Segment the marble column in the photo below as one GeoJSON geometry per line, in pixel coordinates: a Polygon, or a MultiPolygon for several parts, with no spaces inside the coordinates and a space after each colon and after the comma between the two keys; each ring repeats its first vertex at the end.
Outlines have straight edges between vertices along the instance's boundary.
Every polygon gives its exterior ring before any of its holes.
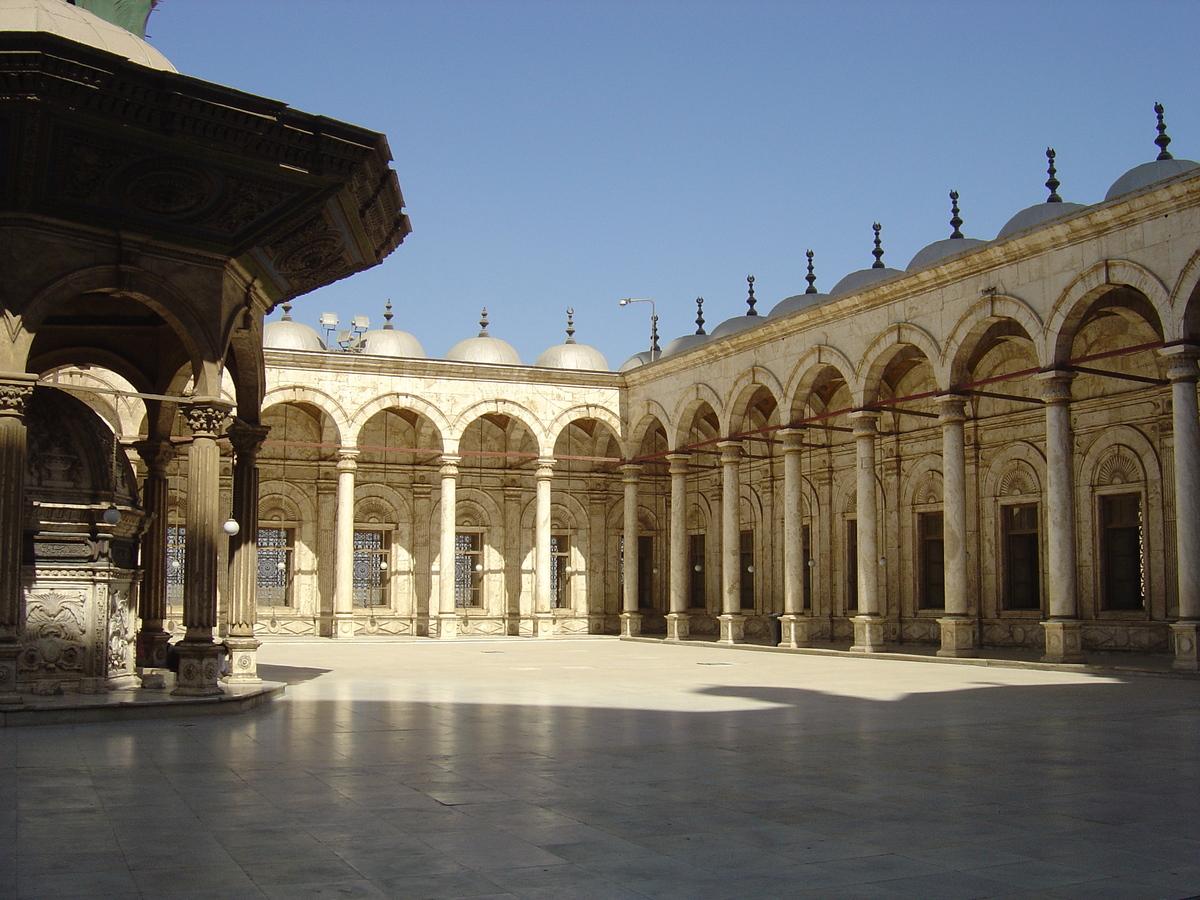
{"type": "Polygon", "coordinates": [[[230,669],[226,682],[238,684],[257,684],[262,682],[257,672],[257,650],[260,644],[256,637],[258,560],[257,549],[259,482],[257,459],[260,448],[270,430],[269,426],[255,425],[235,420],[227,432],[236,455],[233,470],[233,517],[240,525],[239,533],[230,539],[229,558],[229,611],[228,634],[225,642],[229,650],[230,669]]]}
{"type": "Polygon", "coordinates": [[[440,527],[438,629],[438,638],[450,640],[458,637],[460,625],[455,593],[457,516],[456,490],[460,457],[455,455],[443,455],[440,470],[440,527]]]}
{"type": "Polygon", "coordinates": [[[219,694],[218,647],[213,641],[213,630],[217,621],[217,574],[219,542],[225,537],[220,516],[220,453],[217,441],[221,427],[232,407],[221,400],[207,399],[193,402],[182,410],[193,435],[188,450],[185,568],[183,619],[186,630],[184,639],[175,646],[179,656],[179,671],[174,695],[201,696],[219,694]]]}
{"type": "Polygon", "coordinates": [[[1159,351],[1171,360],[1167,373],[1172,385],[1172,409],[1177,559],[1178,619],[1172,626],[1175,669],[1185,671],[1200,671],[1198,644],[1200,640],[1200,413],[1198,409],[1197,382],[1200,375],[1197,364],[1200,347],[1176,345],[1159,351]]]}
{"type": "Polygon", "coordinates": [[[26,405],[33,393],[35,377],[17,374],[6,375],[0,381],[0,484],[3,488],[0,492],[0,704],[15,704],[22,701],[17,689],[17,666],[24,615],[24,594],[22,584],[22,564],[24,524],[24,489],[27,449],[25,414],[26,405]]]}
{"type": "Polygon", "coordinates": [[[689,573],[688,568],[687,496],[686,477],[689,471],[690,453],[670,453],[666,458],[669,464],[671,499],[669,530],[669,612],[666,617],[667,641],[679,641],[689,636],[688,596],[689,573]]]}
{"type": "Polygon", "coordinates": [[[354,531],[355,490],[358,450],[343,449],[338,452],[335,528],[335,557],[334,618],[331,636],[335,638],[349,638],[355,635],[353,608],[354,531]]]}
{"type": "Polygon", "coordinates": [[[858,615],[852,618],[854,641],[850,651],[864,653],[880,652],[883,648],[883,620],[879,613],[879,570],[878,521],[875,438],[877,434],[879,412],[862,410],[850,415],[856,444],[856,503],[858,558],[858,615]]]}
{"type": "Polygon", "coordinates": [[[781,618],[781,646],[803,647],[809,644],[809,617],[805,614],[803,590],[805,568],[809,562],[804,557],[801,509],[801,461],[806,431],[800,428],[786,428],[777,433],[783,443],[784,497],[784,527],[783,546],[784,568],[783,577],[784,597],[784,612],[781,618]]]}
{"type": "Polygon", "coordinates": [[[535,514],[534,555],[535,559],[534,598],[534,631],[536,637],[551,637],[554,632],[554,614],[551,608],[551,568],[552,564],[551,541],[552,519],[552,482],[554,459],[542,458],[537,461],[535,480],[535,514]]]}
{"type": "Polygon", "coordinates": [[[137,639],[137,666],[149,668],[165,668],[167,664],[167,648],[170,636],[163,627],[167,606],[167,543],[169,496],[167,468],[175,452],[172,443],[164,438],[137,442],[135,447],[146,468],[141,500],[147,515],[147,527],[141,541],[141,565],[143,574],[139,595],[139,609],[140,627],[137,639]]]}
{"type": "Polygon", "coordinates": [[[720,643],[742,643],[745,639],[745,616],[741,614],[740,525],[740,489],[739,468],[743,453],[743,444],[739,441],[721,441],[717,445],[721,453],[722,476],[721,587],[722,614],[718,618],[720,643]]]}
{"type": "Polygon", "coordinates": [[[938,399],[943,447],[943,527],[945,603],[944,616],[939,619],[941,645],[937,655],[949,657],[973,657],[978,655],[975,618],[971,616],[968,576],[966,476],[965,469],[965,445],[966,397],[959,395],[944,395],[938,399]]]}
{"type": "Polygon", "coordinates": [[[1065,371],[1049,371],[1038,374],[1046,415],[1046,469],[1048,593],[1049,617],[1042,624],[1045,637],[1044,662],[1074,662],[1083,660],[1081,640],[1082,625],[1078,617],[1076,518],[1073,465],[1074,457],[1070,404],[1073,373],[1065,371]]]}
{"type": "Polygon", "coordinates": [[[624,491],[623,510],[623,608],[621,616],[621,636],[631,637],[641,635],[642,618],[639,607],[638,515],[638,485],[642,466],[637,464],[623,464],[621,468],[624,491]]]}

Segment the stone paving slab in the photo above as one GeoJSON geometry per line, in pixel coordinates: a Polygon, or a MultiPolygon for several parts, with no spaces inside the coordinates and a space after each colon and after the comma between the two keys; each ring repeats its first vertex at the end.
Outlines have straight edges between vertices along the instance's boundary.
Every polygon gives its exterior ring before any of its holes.
{"type": "Polygon", "coordinates": [[[757,653],[632,640],[510,640],[390,643],[267,643],[260,652],[264,676],[289,685],[286,695],[244,716],[58,725],[0,730],[0,898],[427,898],[742,900],[769,898],[1195,898],[1200,883],[1200,682],[1079,669],[954,666],[931,661],[852,658],[841,654],[757,653]]]}

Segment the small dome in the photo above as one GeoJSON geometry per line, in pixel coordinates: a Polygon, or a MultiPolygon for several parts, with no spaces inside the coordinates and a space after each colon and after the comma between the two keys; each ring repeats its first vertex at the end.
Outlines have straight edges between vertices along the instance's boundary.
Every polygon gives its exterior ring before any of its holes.
{"type": "Polygon", "coordinates": [[[685,351],[708,341],[712,339],[712,335],[704,334],[685,334],[668,342],[662,351],[662,356],[671,356],[685,351]]]}
{"type": "Polygon", "coordinates": [[[618,372],[626,372],[642,366],[662,357],[661,351],[652,353],[649,349],[633,355],[628,359],[619,367],[618,372]]]}
{"type": "Polygon", "coordinates": [[[879,268],[869,268],[852,272],[842,278],[830,292],[830,296],[856,292],[873,283],[895,275],[904,274],[899,270],[886,267],[879,268]]]}
{"type": "Polygon", "coordinates": [[[284,314],[280,321],[265,323],[263,330],[263,348],[271,349],[313,351],[321,352],[327,349],[315,329],[305,324],[294,321],[291,316],[291,304],[286,302],[283,306],[284,314]]]}
{"type": "Polygon", "coordinates": [[[591,371],[608,371],[609,367],[603,355],[595,348],[576,342],[574,338],[573,309],[568,309],[567,336],[565,343],[550,347],[539,356],[533,365],[539,367],[591,371]]]}
{"type": "Polygon", "coordinates": [[[1126,172],[1111,186],[1105,196],[1105,201],[1142,189],[1158,182],[1187,172],[1200,167],[1198,163],[1188,160],[1176,160],[1167,149],[1172,139],[1167,135],[1164,120],[1165,111],[1162,104],[1156,103],[1153,108],[1157,116],[1157,136],[1154,142],[1160,151],[1157,157],[1154,161],[1140,165],[1126,172]]]}
{"type": "Polygon", "coordinates": [[[487,329],[488,319],[486,309],[483,309],[480,323],[481,329],[477,336],[460,341],[449,350],[446,355],[447,360],[475,363],[487,363],[509,365],[522,365],[520,357],[512,346],[503,340],[490,336],[487,329]]]}
{"type": "Polygon", "coordinates": [[[1011,234],[1044,224],[1052,220],[1087,209],[1086,205],[1061,201],[1059,202],[1043,202],[1022,210],[1012,217],[1000,230],[997,235],[997,240],[1002,239],[1011,234]]]}
{"type": "Polygon", "coordinates": [[[886,267],[882,261],[884,254],[881,239],[881,225],[877,222],[872,225],[874,236],[874,247],[872,251],[875,261],[870,268],[855,271],[850,273],[837,282],[831,292],[831,296],[847,293],[854,293],[873,283],[895,275],[903,274],[898,270],[886,267]]]}
{"type": "Polygon", "coordinates": [[[1052,220],[1086,209],[1085,205],[1062,201],[1056,190],[1060,184],[1056,176],[1055,160],[1056,154],[1052,147],[1046,149],[1048,180],[1044,183],[1050,192],[1049,196],[1045,202],[1023,209],[1011,218],[1000,230],[997,235],[998,240],[1020,231],[1047,223],[1052,220]]]}
{"type": "Polygon", "coordinates": [[[0,0],[0,32],[42,32],[56,35],[122,57],[140,65],[159,70],[171,72],[177,71],[164,55],[144,40],[86,10],[64,0],[0,0]]]}
{"type": "Polygon", "coordinates": [[[818,305],[829,297],[828,294],[817,292],[803,293],[788,297],[776,304],[769,312],[767,318],[777,318],[807,307],[818,305]]]}
{"type": "Polygon", "coordinates": [[[1157,160],[1137,166],[1124,174],[1110,187],[1105,196],[1106,201],[1136,191],[1172,177],[1200,168],[1200,164],[1193,161],[1172,158],[1165,160],[1157,160]]]}
{"type": "Polygon", "coordinates": [[[392,321],[392,305],[390,299],[386,302],[384,317],[385,323],[382,328],[365,332],[351,345],[351,349],[370,355],[400,358],[426,358],[426,354],[418,340],[411,334],[394,328],[392,321]]]}
{"type": "Polygon", "coordinates": [[[907,271],[911,271],[928,266],[961,252],[988,243],[984,240],[964,237],[939,240],[926,246],[916,254],[907,266],[907,271]]]}

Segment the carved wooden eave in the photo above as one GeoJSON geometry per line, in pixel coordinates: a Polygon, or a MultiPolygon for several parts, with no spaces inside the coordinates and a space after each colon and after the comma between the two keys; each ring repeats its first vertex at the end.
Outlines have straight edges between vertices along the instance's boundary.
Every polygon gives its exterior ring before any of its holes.
{"type": "Polygon", "coordinates": [[[286,104],[170,72],[146,68],[100,50],[44,33],[0,33],[0,211],[143,234],[156,242],[220,254],[238,262],[276,304],[377,264],[399,245],[411,229],[385,135],[289,108],[286,104]]]}

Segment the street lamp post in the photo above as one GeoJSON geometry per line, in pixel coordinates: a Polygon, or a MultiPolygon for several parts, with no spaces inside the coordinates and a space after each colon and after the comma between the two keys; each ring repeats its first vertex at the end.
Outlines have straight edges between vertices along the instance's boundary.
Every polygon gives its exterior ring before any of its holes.
{"type": "Polygon", "coordinates": [[[658,343],[658,331],[657,326],[658,318],[653,300],[646,298],[627,298],[619,300],[619,305],[624,306],[638,302],[646,302],[651,304],[651,327],[650,354],[651,362],[661,352],[658,343]]]}

